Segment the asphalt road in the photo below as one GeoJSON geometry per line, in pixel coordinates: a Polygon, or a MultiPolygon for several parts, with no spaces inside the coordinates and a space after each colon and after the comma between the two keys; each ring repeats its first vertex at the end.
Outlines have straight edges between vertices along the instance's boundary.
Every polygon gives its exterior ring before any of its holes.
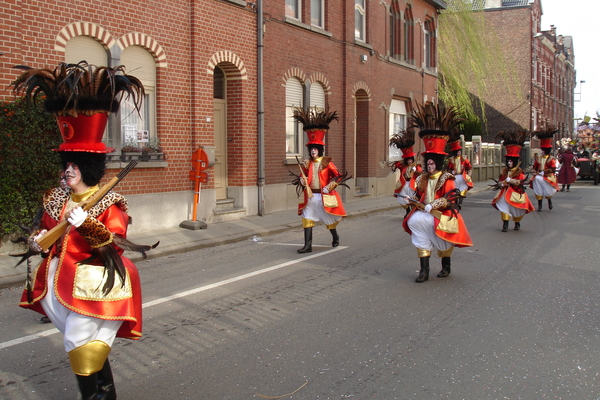
{"type": "MultiPolygon", "coordinates": [[[[341,247],[331,249],[331,237],[322,225],[315,228],[313,253],[302,255],[295,253],[302,245],[302,230],[138,263],[144,290],[144,337],[139,342],[117,339],[110,356],[120,400],[155,399],[260,399],[265,398],[312,399],[600,399],[600,350],[598,328],[599,259],[598,224],[600,213],[600,188],[588,182],[578,182],[569,193],[556,193],[553,211],[532,212],[522,220],[522,230],[502,233],[499,213],[489,205],[494,192],[482,192],[466,199],[462,211],[475,245],[454,251],[451,277],[444,279],[434,277],[441,267],[439,259],[431,257],[432,273],[428,283],[414,283],[419,266],[416,251],[401,226],[403,210],[379,213],[340,222],[341,247]]],[[[40,324],[38,314],[17,308],[20,288],[0,289],[0,399],[76,399],[79,394],[58,333],[49,325],[40,324]],[[30,336],[42,332],[44,337],[30,336]]]]}

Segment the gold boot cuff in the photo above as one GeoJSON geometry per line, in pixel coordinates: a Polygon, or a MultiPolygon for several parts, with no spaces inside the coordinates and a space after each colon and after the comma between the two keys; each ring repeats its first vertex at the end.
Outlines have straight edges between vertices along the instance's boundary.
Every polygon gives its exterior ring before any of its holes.
{"type": "Polygon", "coordinates": [[[544,197],[539,195],[535,195],[535,198],[538,200],[543,200],[544,197]]]}
{"type": "Polygon", "coordinates": [[[421,249],[417,248],[418,256],[419,258],[430,257],[431,253],[431,251],[429,250],[421,249]]]}
{"type": "Polygon", "coordinates": [[[84,376],[88,376],[101,370],[111,350],[110,346],[104,342],[99,340],[93,340],[68,352],[68,355],[73,372],[78,375],[84,376]]]}
{"type": "Polygon", "coordinates": [[[463,190],[465,191],[461,191],[460,194],[462,197],[466,197],[467,193],[468,190],[463,190]]]}
{"type": "Polygon", "coordinates": [[[524,215],[523,215],[519,217],[513,217],[513,221],[515,222],[519,222],[523,219],[524,215]]]}
{"type": "Polygon", "coordinates": [[[501,212],[501,219],[504,221],[510,221],[511,217],[510,215],[505,213],[501,212]]]}
{"type": "Polygon", "coordinates": [[[437,254],[439,258],[451,257],[452,253],[453,255],[454,245],[447,250],[443,250],[445,251],[438,250],[438,252],[437,254]]]}
{"type": "Polygon", "coordinates": [[[329,225],[326,225],[326,228],[329,230],[336,229],[337,226],[340,221],[338,221],[334,223],[329,225]]]}
{"type": "Polygon", "coordinates": [[[303,218],[302,219],[302,224],[303,228],[311,228],[315,226],[315,222],[311,220],[303,218]]]}

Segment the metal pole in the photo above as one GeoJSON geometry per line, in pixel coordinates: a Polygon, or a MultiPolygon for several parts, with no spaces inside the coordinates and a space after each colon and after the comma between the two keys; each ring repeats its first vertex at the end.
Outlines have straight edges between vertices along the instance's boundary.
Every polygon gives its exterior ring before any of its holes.
{"type": "Polygon", "coordinates": [[[258,213],[259,216],[264,216],[265,212],[264,207],[265,166],[264,124],[264,88],[263,65],[263,51],[264,47],[263,40],[263,0],[257,0],[257,90],[258,128],[258,213]]]}

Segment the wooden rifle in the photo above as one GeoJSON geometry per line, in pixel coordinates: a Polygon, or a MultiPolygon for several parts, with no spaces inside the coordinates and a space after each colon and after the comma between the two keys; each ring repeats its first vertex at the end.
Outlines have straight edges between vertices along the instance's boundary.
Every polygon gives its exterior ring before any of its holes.
{"type": "Polygon", "coordinates": [[[304,178],[305,184],[304,186],[307,193],[308,198],[312,198],[313,196],[312,190],[311,189],[308,183],[308,180],[302,168],[301,163],[298,157],[296,155],[296,158],[300,171],[302,177],[304,178]]]}
{"type": "MultiPolygon", "coordinates": [[[[78,204],[84,211],[88,211],[95,205],[113,188],[137,165],[137,161],[131,161],[118,175],[111,179],[108,183],[104,185],[96,192],[86,200],[78,204]]],[[[44,252],[51,247],[66,231],[69,225],[66,214],[63,220],[53,228],[47,232],[40,238],[36,240],[44,252]]]]}

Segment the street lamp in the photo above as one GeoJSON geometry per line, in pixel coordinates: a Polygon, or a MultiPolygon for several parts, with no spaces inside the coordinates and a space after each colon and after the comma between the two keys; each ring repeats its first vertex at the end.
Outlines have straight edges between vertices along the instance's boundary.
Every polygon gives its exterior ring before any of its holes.
{"type": "Polygon", "coordinates": [[[582,85],[587,81],[583,80],[581,80],[580,79],[579,84],[580,82],[579,93],[574,93],[575,95],[579,95],[579,100],[574,100],[574,102],[580,102],[582,98],[581,94],[582,92],[582,85]]]}

